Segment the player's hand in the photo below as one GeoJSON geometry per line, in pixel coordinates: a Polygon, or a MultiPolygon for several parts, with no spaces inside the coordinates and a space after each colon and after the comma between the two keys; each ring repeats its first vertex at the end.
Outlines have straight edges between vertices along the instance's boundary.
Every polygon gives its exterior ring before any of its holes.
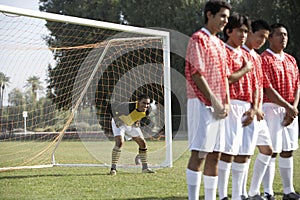
{"type": "Polygon", "coordinates": [[[242,119],[242,123],[243,127],[250,125],[252,122],[256,113],[253,109],[250,109],[244,113],[242,119]]]}
{"type": "Polygon", "coordinates": [[[298,111],[297,107],[295,107],[291,105],[290,104],[287,108],[286,106],[286,112],[290,117],[294,118],[298,116],[298,111]]]}
{"type": "Polygon", "coordinates": [[[228,116],[229,109],[229,105],[225,105],[225,106],[218,101],[214,101],[213,106],[214,109],[213,114],[216,119],[222,119],[228,116]]]}
{"type": "Polygon", "coordinates": [[[247,71],[245,72],[249,72],[252,71],[253,67],[252,62],[247,60],[247,59],[243,57],[243,68],[247,71]]]}
{"type": "Polygon", "coordinates": [[[265,115],[263,111],[260,109],[259,108],[256,112],[256,116],[258,121],[260,121],[264,119],[264,115],[265,115]]]}
{"type": "Polygon", "coordinates": [[[289,125],[293,122],[294,118],[295,117],[289,116],[291,115],[286,114],[282,123],[283,126],[288,126],[289,125]]]}

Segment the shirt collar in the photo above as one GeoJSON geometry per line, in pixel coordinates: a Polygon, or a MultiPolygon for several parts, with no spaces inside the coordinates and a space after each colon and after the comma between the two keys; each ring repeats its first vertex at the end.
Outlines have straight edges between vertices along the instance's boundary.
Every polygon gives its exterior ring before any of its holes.
{"type": "Polygon", "coordinates": [[[255,51],[253,50],[255,49],[250,49],[249,47],[244,44],[243,43],[242,48],[248,52],[248,54],[249,52],[251,56],[252,55],[254,57],[258,56],[257,55],[255,51]]]}
{"type": "Polygon", "coordinates": [[[285,60],[284,59],[284,54],[279,55],[281,54],[277,54],[270,49],[265,50],[274,56],[281,61],[285,60]]]}
{"type": "Polygon", "coordinates": [[[225,46],[235,53],[239,55],[241,55],[241,53],[242,53],[240,48],[235,48],[226,43],[225,42],[225,46]]]}
{"type": "Polygon", "coordinates": [[[209,30],[204,27],[202,27],[201,30],[202,31],[209,36],[212,40],[212,41],[217,42],[218,41],[218,37],[214,35],[211,34],[209,30]]]}
{"type": "Polygon", "coordinates": [[[209,30],[204,27],[203,27],[200,29],[208,35],[208,36],[212,36],[212,35],[209,30]]]}

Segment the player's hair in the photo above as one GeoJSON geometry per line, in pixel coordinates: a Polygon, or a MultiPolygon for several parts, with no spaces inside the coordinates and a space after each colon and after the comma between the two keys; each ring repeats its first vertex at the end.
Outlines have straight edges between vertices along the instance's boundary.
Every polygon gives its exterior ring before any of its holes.
{"type": "Polygon", "coordinates": [[[142,94],[137,97],[137,101],[141,101],[143,99],[150,99],[151,101],[151,98],[146,94],[142,94]]]}
{"type": "Polygon", "coordinates": [[[208,22],[207,13],[209,10],[213,16],[214,15],[220,11],[222,7],[223,8],[226,8],[230,10],[231,10],[231,6],[228,2],[221,0],[212,0],[208,1],[205,5],[204,12],[205,22],[205,24],[208,22]]]}
{"type": "Polygon", "coordinates": [[[223,32],[224,34],[224,41],[227,41],[229,37],[227,33],[227,29],[230,32],[234,31],[233,30],[233,29],[242,27],[244,24],[247,28],[249,32],[251,29],[251,24],[250,20],[246,15],[242,15],[238,13],[234,13],[228,18],[228,22],[224,28],[223,32]]]}
{"type": "Polygon", "coordinates": [[[280,28],[284,28],[288,31],[287,27],[283,24],[279,23],[275,23],[270,26],[271,31],[270,32],[269,37],[272,37],[275,31],[275,29],[280,28]]]}
{"type": "Polygon", "coordinates": [[[265,20],[259,19],[258,20],[252,21],[251,25],[252,33],[255,33],[256,31],[263,30],[269,30],[267,31],[271,32],[271,29],[269,25],[265,20]]]}

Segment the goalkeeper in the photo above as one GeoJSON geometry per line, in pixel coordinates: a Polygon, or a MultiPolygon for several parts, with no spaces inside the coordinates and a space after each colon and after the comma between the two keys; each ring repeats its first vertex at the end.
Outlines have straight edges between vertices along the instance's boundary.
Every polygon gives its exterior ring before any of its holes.
{"type": "Polygon", "coordinates": [[[120,157],[122,147],[124,143],[124,138],[126,134],[131,137],[137,143],[139,147],[139,152],[138,156],[142,164],[142,173],[156,173],[148,167],[147,154],[147,146],[142,132],[140,128],[142,122],[147,121],[149,122],[148,116],[151,111],[151,104],[150,106],[151,101],[149,96],[145,95],[141,95],[136,102],[121,103],[112,106],[112,129],[115,140],[115,145],[112,150],[112,161],[111,166],[110,175],[116,175],[117,169],[116,171],[116,166],[118,161],[120,157]]]}

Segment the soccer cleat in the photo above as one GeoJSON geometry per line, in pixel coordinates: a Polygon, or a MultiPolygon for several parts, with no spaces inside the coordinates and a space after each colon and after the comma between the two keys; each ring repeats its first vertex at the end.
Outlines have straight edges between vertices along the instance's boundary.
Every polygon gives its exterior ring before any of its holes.
{"type": "Polygon", "coordinates": [[[248,200],[248,199],[245,195],[241,195],[241,200],[248,200]]]}
{"type": "Polygon", "coordinates": [[[258,194],[254,196],[249,196],[249,198],[247,199],[252,200],[265,200],[265,198],[261,196],[258,194]]]}
{"type": "Polygon", "coordinates": [[[300,195],[298,193],[292,192],[288,194],[284,194],[283,196],[283,200],[300,200],[300,195]]]}
{"type": "Polygon", "coordinates": [[[229,200],[228,197],[225,197],[220,200],[229,200]]]}
{"type": "Polygon", "coordinates": [[[146,168],[142,170],[142,173],[155,173],[155,171],[153,171],[153,170],[149,168],[146,168]]]}
{"type": "Polygon", "coordinates": [[[264,198],[267,200],[276,200],[274,196],[270,194],[265,192],[264,194],[264,198]]]}
{"type": "Polygon", "coordinates": [[[111,172],[110,170],[109,175],[114,175],[112,176],[116,175],[117,171],[115,169],[111,169],[111,172]]]}

